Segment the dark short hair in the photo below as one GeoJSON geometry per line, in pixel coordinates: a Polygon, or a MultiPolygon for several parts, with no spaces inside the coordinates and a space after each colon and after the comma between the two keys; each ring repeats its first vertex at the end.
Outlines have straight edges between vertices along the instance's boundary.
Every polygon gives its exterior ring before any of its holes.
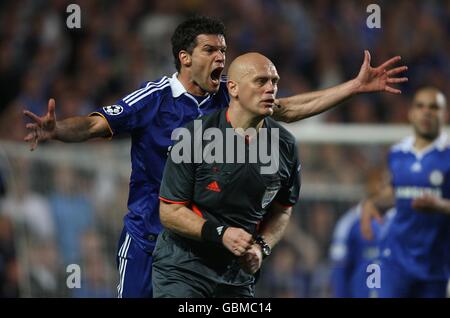
{"type": "Polygon", "coordinates": [[[176,69],[180,72],[181,66],[178,55],[181,50],[185,50],[191,54],[197,44],[196,37],[201,34],[223,35],[225,38],[225,27],[223,23],[215,18],[202,16],[195,16],[188,19],[177,26],[171,39],[173,55],[176,69]]]}

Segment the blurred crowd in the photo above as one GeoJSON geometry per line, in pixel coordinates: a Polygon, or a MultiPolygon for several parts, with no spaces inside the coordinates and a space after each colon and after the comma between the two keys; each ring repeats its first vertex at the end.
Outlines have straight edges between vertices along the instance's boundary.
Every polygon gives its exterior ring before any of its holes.
{"type": "MultiPolygon", "coordinates": [[[[169,38],[177,24],[190,14],[218,16],[227,26],[227,61],[244,52],[259,51],[271,58],[277,67],[281,77],[279,97],[329,87],[350,79],[356,75],[362,62],[364,49],[370,49],[373,66],[395,55],[400,55],[408,68],[409,83],[402,85],[403,95],[373,94],[354,98],[332,111],[304,122],[379,123],[407,123],[406,114],[412,92],[421,85],[435,85],[450,97],[450,40],[450,1],[377,1],[381,8],[381,29],[370,29],[366,27],[367,7],[372,1],[226,0],[138,0],[116,1],[15,0],[0,2],[0,140],[22,141],[25,134],[22,110],[26,108],[38,114],[46,113],[48,97],[55,97],[57,118],[86,114],[100,106],[112,104],[147,81],[175,73],[169,38]],[[69,3],[78,3],[81,9],[81,29],[69,29],[66,25],[66,9],[69,3]]],[[[114,169],[100,172],[94,170],[80,171],[69,165],[57,167],[23,158],[10,158],[13,163],[7,167],[0,165],[0,250],[0,297],[31,296],[114,296],[117,279],[114,254],[123,216],[126,211],[127,179],[114,178],[114,169]],[[65,288],[66,264],[82,262],[87,286],[74,292],[65,288]],[[105,181],[105,174],[112,174],[111,179],[105,181]]],[[[285,238],[265,265],[258,288],[260,296],[291,297],[329,297],[329,263],[327,255],[333,227],[339,216],[356,201],[318,200],[311,197],[302,199],[296,207],[296,214],[285,238]]],[[[303,166],[303,183],[316,182],[346,185],[362,185],[373,171],[382,167],[386,149],[382,147],[343,147],[331,144],[318,147],[300,144],[300,156],[303,166]]]]}

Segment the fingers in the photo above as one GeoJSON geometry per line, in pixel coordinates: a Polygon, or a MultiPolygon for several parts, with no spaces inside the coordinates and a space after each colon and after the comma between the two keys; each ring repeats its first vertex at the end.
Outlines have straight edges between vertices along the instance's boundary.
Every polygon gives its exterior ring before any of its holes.
{"type": "MultiPolygon", "coordinates": [[[[390,84],[394,84],[403,83],[408,81],[408,77],[394,78],[391,77],[406,71],[408,68],[405,66],[401,66],[403,67],[398,67],[393,69],[386,72],[387,77],[386,82],[390,84]]],[[[387,92],[394,94],[401,94],[401,90],[386,85],[385,90],[387,92]]],[[[394,58],[389,61],[396,59],[394,58]]]]}
{"type": "Polygon", "coordinates": [[[24,141],[29,142],[30,142],[30,150],[33,151],[37,148],[38,143],[40,139],[39,131],[39,127],[38,124],[34,123],[30,123],[26,124],[26,128],[30,131],[29,132],[24,138],[24,141]]]}
{"type": "Polygon", "coordinates": [[[361,218],[361,222],[360,227],[362,235],[365,239],[370,241],[371,240],[373,239],[373,234],[372,230],[371,223],[370,219],[365,218],[361,218]]]}
{"type": "Polygon", "coordinates": [[[258,256],[258,255],[255,251],[254,245],[253,247],[242,256],[239,259],[239,263],[243,270],[250,274],[254,274],[260,268],[262,259],[262,256],[258,256]]]}
{"type": "Polygon", "coordinates": [[[362,236],[367,240],[371,240],[373,239],[373,235],[371,223],[372,219],[373,212],[374,210],[372,201],[366,200],[362,206],[360,225],[360,228],[362,236]]]}
{"type": "Polygon", "coordinates": [[[392,88],[392,87],[386,85],[385,90],[387,92],[394,94],[401,94],[401,90],[392,88]]]}
{"type": "Polygon", "coordinates": [[[367,50],[365,50],[364,53],[364,59],[363,66],[370,65],[371,60],[371,56],[369,51],[367,50]]]}
{"type": "Polygon", "coordinates": [[[52,97],[51,99],[49,99],[48,105],[48,109],[49,119],[54,120],[55,120],[55,101],[52,97]]]}
{"type": "Polygon", "coordinates": [[[373,212],[373,217],[376,221],[377,223],[381,224],[383,223],[383,219],[381,215],[377,212],[375,212],[374,214],[373,212]]]}
{"type": "Polygon", "coordinates": [[[24,141],[28,142],[32,142],[30,144],[30,150],[33,151],[35,150],[38,144],[38,137],[36,131],[32,131],[25,136],[24,141]]]}
{"type": "Polygon", "coordinates": [[[414,199],[411,204],[414,209],[421,211],[425,211],[427,212],[439,209],[439,203],[437,198],[427,195],[424,196],[419,198],[414,199]]]}
{"type": "Polygon", "coordinates": [[[42,121],[40,117],[31,112],[27,110],[25,110],[24,109],[23,114],[31,119],[35,122],[40,125],[42,124],[42,121]]]}
{"type": "Polygon", "coordinates": [[[408,67],[407,66],[403,66],[401,67],[397,67],[391,70],[387,71],[387,75],[390,76],[396,75],[400,73],[404,72],[408,70],[408,67]]]}
{"type": "Polygon", "coordinates": [[[389,83],[401,83],[409,81],[407,77],[403,77],[401,78],[388,78],[387,81],[389,83]]]}
{"type": "Polygon", "coordinates": [[[26,123],[26,128],[30,130],[36,130],[38,127],[38,125],[34,123],[28,123],[27,125],[26,123]]]}
{"type": "Polygon", "coordinates": [[[411,204],[414,209],[421,209],[423,206],[423,200],[419,199],[414,199],[416,200],[412,201],[412,204],[411,204]]]}
{"type": "Polygon", "coordinates": [[[243,256],[247,251],[247,249],[241,246],[238,246],[233,249],[233,254],[236,256],[243,256]]]}
{"type": "Polygon", "coordinates": [[[394,57],[385,62],[377,68],[382,69],[386,69],[391,68],[389,67],[401,60],[401,57],[399,56],[395,56],[397,57],[394,57]]]}
{"type": "Polygon", "coordinates": [[[31,143],[30,150],[33,151],[36,149],[39,141],[36,137],[31,143]]]}
{"type": "Polygon", "coordinates": [[[242,256],[247,250],[251,248],[253,241],[252,236],[243,229],[230,227],[225,232],[223,238],[223,244],[236,256],[242,256]]]}

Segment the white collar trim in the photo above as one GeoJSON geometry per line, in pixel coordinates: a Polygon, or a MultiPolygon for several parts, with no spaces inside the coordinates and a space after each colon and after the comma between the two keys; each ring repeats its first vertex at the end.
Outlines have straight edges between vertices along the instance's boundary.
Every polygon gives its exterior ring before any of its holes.
{"type": "Polygon", "coordinates": [[[176,98],[184,94],[185,93],[187,93],[187,91],[177,77],[178,73],[174,73],[170,79],[169,77],[169,81],[173,97],[176,98]]]}
{"type": "Polygon", "coordinates": [[[414,153],[417,157],[421,158],[422,157],[429,152],[435,149],[442,151],[447,147],[449,143],[448,136],[446,133],[441,133],[439,137],[431,144],[425,148],[420,151],[418,151],[414,148],[415,138],[414,136],[407,137],[399,146],[401,146],[399,148],[404,152],[410,152],[414,153]]]}

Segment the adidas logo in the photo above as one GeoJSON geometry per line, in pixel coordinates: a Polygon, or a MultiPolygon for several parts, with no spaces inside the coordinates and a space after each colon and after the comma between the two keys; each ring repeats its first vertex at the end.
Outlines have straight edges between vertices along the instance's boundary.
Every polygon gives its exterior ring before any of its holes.
{"type": "Polygon", "coordinates": [[[223,230],[223,226],[219,226],[221,227],[217,227],[216,229],[219,236],[221,235],[223,230]]]}
{"type": "Polygon", "coordinates": [[[216,182],[218,181],[214,181],[210,183],[206,188],[206,189],[216,192],[221,192],[221,188],[220,188],[218,183],[216,182]]]}

